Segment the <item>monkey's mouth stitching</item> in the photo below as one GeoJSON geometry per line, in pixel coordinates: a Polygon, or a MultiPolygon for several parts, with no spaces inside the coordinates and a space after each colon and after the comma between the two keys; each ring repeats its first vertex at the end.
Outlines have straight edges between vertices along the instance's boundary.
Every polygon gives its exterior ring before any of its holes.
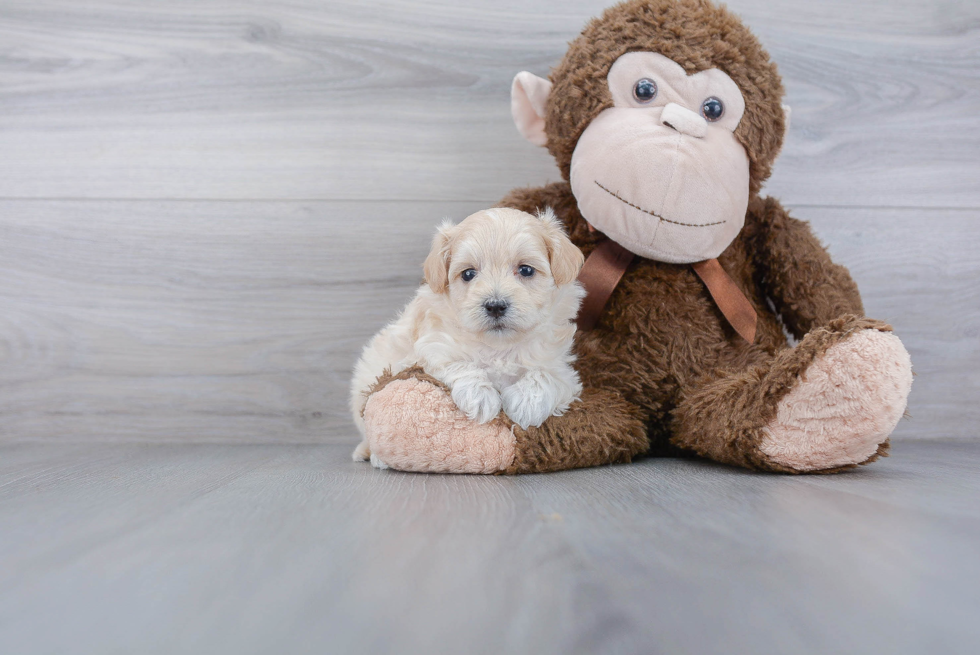
{"type": "Polygon", "coordinates": [[[682,226],[697,227],[705,227],[718,225],[728,222],[724,221],[702,224],[695,224],[685,223],[667,219],[651,211],[642,208],[624,199],[616,193],[611,191],[598,182],[594,180],[595,184],[601,189],[627,205],[642,212],[646,213],[668,223],[682,226]]]}

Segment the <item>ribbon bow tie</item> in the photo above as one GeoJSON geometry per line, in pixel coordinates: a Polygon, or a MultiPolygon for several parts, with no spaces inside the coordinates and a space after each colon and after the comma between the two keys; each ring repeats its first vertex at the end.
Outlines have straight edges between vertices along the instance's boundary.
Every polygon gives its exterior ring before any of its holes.
{"type": "MultiPolygon", "coordinates": [[[[635,255],[609,238],[598,245],[588,257],[578,277],[578,281],[585,287],[587,295],[583,302],[577,318],[578,329],[585,331],[593,328],[600,314],[635,255]]],[[[721,265],[717,259],[710,259],[690,265],[702,280],[719,309],[738,334],[749,343],[753,343],[756,335],[757,315],[750,302],[721,265]]]]}

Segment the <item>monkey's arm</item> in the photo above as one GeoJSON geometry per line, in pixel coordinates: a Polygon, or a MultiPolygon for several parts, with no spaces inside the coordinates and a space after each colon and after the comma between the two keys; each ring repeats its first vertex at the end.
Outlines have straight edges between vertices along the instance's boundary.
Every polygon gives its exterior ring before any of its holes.
{"type": "Polygon", "coordinates": [[[844,266],[833,263],[828,253],[812,232],[807,222],[792,218],[776,200],[771,198],[756,198],[749,205],[746,228],[756,258],[758,282],[771,299],[790,332],[799,339],[815,328],[823,326],[832,320],[846,315],[863,316],[864,310],[857,286],[844,266]]]}

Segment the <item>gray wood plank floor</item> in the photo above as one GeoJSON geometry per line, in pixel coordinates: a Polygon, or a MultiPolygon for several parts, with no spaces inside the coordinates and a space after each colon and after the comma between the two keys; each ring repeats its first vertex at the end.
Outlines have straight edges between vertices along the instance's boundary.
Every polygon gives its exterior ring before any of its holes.
{"type": "Polygon", "coordinates": [[[0,445],[0,653],[287,653],[420,652],[649,653],[973,653],[980,634],[980,442],[899,442],[893,456],[870,467],[836,476],[794,477],[755,474],[700,462],[658,458],[624,466],[513,478],[401,474],[351,462],[347,445],[0,445]]]}

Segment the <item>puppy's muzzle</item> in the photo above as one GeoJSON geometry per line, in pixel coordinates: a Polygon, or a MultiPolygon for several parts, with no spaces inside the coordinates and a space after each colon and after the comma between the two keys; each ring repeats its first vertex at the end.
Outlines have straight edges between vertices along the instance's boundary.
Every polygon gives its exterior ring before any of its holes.
{"type": "Polygon", "coordinates": [[[509,302],[497,299],[486,300],[483,306],[486,314],[495,319],[503,318],[509,307],[509,302]]]}

